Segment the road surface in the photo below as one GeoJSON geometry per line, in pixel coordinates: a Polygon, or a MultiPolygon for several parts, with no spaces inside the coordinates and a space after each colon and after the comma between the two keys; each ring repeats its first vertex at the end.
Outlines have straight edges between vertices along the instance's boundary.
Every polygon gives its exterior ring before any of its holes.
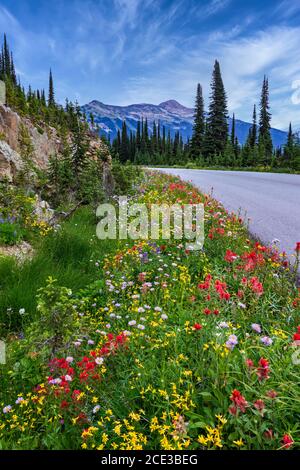
{"type": "Polygon", "coordinates": [[[209,192],[213,189],[213,196],[223,204],[226,209],[236,212],[241,211],[241,215],[246,221],[249,217],[249,228],[251,233],[265,243],[269,244],[275,239],[280,240],[279,247],[287,253],[292,261],[296,242],[300,241],[300,175],[250,172],[177,169],[160,169],[160,171],[180,176],[182,179],[190,181],[203,192],[209,192]]]}

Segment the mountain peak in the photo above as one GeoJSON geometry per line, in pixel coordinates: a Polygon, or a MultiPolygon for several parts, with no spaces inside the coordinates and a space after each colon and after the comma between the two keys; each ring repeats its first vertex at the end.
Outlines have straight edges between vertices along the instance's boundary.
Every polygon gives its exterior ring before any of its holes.
{"type": "Polygon", "coordinates": [[[172,100],[168,100],[159,104],[159,107],[164,109],[170,112],[174,111],[185,110],[189,109],[179,103],[178,101],[171,99],[172,100]]]}

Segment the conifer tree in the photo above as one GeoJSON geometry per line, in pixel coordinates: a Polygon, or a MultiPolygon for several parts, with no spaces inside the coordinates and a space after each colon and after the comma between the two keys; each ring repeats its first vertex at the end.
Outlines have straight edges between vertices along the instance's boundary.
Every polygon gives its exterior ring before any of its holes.
{"type": "Polygon", "coordinates": [[[126,162],[128,159],[129,161],[129,141],[127,131],[127,127],[126,122],[124,119],[122,126],[121,144],[120,149],[120,161],[122,162],[126,162]]]}
{"type": "Polygon", "coordinates": [[[228,130],[228,124],[227,120],[228,116],[227,109],[227,98],[221,74],[219,62],[216,59],[212,77],[210,102],[206,128],[205,145],[205,150],[208,155],[212,156],[223,153],[227,144],[228,130]]]}
{"type": "Polygon", "coordinates": [[[269,111],[269,89],[268,80],[266,76],[264,77],[261,94],[260,107],[259,133],[259,141],[261,152],[263,152],[264,147],[264,157],[262,163],[267,163],[271,161],[272,155],[273,147],[271,135],[270,130],[271,126],[270,124],[271,118],[271,114],[269,111]]]}
{"type": "Polygon", "coordinates": [[[4,74],[8,79],[10,76],[11,72],[10,53],[8,44],[6,34],[4,34],[4,38],[3,51],[2,56],[3,54],[4,64],[4,74]]]}
{"type": "Polygon", "coordinates": [[[204,107],[204,103],[202,89],[200,83],[198,83],[197,88],[196,100],[195,104],[194,117],[194,121],[192,138],[190,146],[190,155],[192,159],[196,159],[203,151],[203,143],[205,127],[204,107]]]}
{"type": "Polygon", "coordinates": [[[137,151],[140,151],[141,145],[141,124],[140,119],[137,123],[136,140],[136,147],[137,151]]]}
{"type": "Polygon", "coordinates": [[[254,103],[253,112],[252,125],[250,129],[249,140],[249,144],[251,148],[254,148],[257,142],[257,125],[256,110],[256,106],[254,103]]]}
{"type": "Polygon", "coordinates": [[[50,107],[54,107],[55,105],[55,100],[54,85],[53,80],[52,71],[50,68],[49,79],[49,85],[48,102],[48,106],[50,107]]]}
{"type": "Polygon", "coordinates": [[[231,132],[231,144],[233,148],[235,145],[235,137],[236,139],[235,132],[235,114],[233,113],[232,121],[231,132]]]}
{"type": "Polygon", "coordinates": [[[293,158],[294,150],[294,136],[292,130],[292,126],[290,122],[289,127],[289,128],[287,140],[286,144],[284,148],[284,155],[285,163],[289,163],[293,158]]]}
{"type": "Polygon", "coordinates": [[[158,149],[157,140],[157,130],[156,123],[157,122],[153,121],[153,128],[151,140],[151,149],[152,153],[156,153],[158,149]]]}

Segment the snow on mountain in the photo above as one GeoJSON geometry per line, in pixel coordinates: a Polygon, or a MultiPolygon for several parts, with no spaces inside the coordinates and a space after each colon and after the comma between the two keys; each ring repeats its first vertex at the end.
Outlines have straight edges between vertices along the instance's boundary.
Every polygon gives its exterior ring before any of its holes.
{"type": "MultiPolygon", "coordinates": [[[[149,132],[151,132],[153,121],[160,122],[161,126],[165,126],[167,133],[169,129],[172,136],[179,130],[185,142],[192,134],[193,120],[194,110],[186,107],[175,100],[170,100],[163,102],[158,105],[144,103],[125,106],[107,105],[101,102],[95,100],[81,107],[82,111],[86,113],[88,120],[91,113],[93,113],[95,124],[99,124],[101,134],[102,133],[112,141],[116,136],[118,130],[121,130],[123,120],[126,120],[128,131],[136,132],[137,122],[143,118],[148,120],[149,132]]],[[[251,124],[240,120],[236,119],[236,134],[240,143],[243,144],[247,137],[251,124]]],[[[274,146],[277,147],[286,144],[287,133],[277,129],[272,129],[271,133],[274,146]]],[[[229,127],[231,130],[231,118],[229,118],[229,127]]]]}

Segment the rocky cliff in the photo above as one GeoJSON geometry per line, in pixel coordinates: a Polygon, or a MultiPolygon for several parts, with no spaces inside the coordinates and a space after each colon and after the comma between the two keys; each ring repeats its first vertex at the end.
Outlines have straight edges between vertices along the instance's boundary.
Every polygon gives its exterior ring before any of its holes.
{"type": "MultiPolygon", "coordinates": [[[[61,141],[55,128],[45,125],[36,127],[28,118],[22,117],[8,107],[0,104],[0,178],[6,177],[9,181],[13,181],[18,171],[22,170],[24,163],[24,155],[22,149],[22,139],[24,139],[24,129],[31,147],[31,160],[33,165],[38,168],[43,170],[47,168],[50,157],[61,150],[61,141]]],[[[90,148],[88,154],[91,158],[95,157],[100,153],[105,161],[111,162],[108,147],[98,138],[90,138],[90,148]]]]}

